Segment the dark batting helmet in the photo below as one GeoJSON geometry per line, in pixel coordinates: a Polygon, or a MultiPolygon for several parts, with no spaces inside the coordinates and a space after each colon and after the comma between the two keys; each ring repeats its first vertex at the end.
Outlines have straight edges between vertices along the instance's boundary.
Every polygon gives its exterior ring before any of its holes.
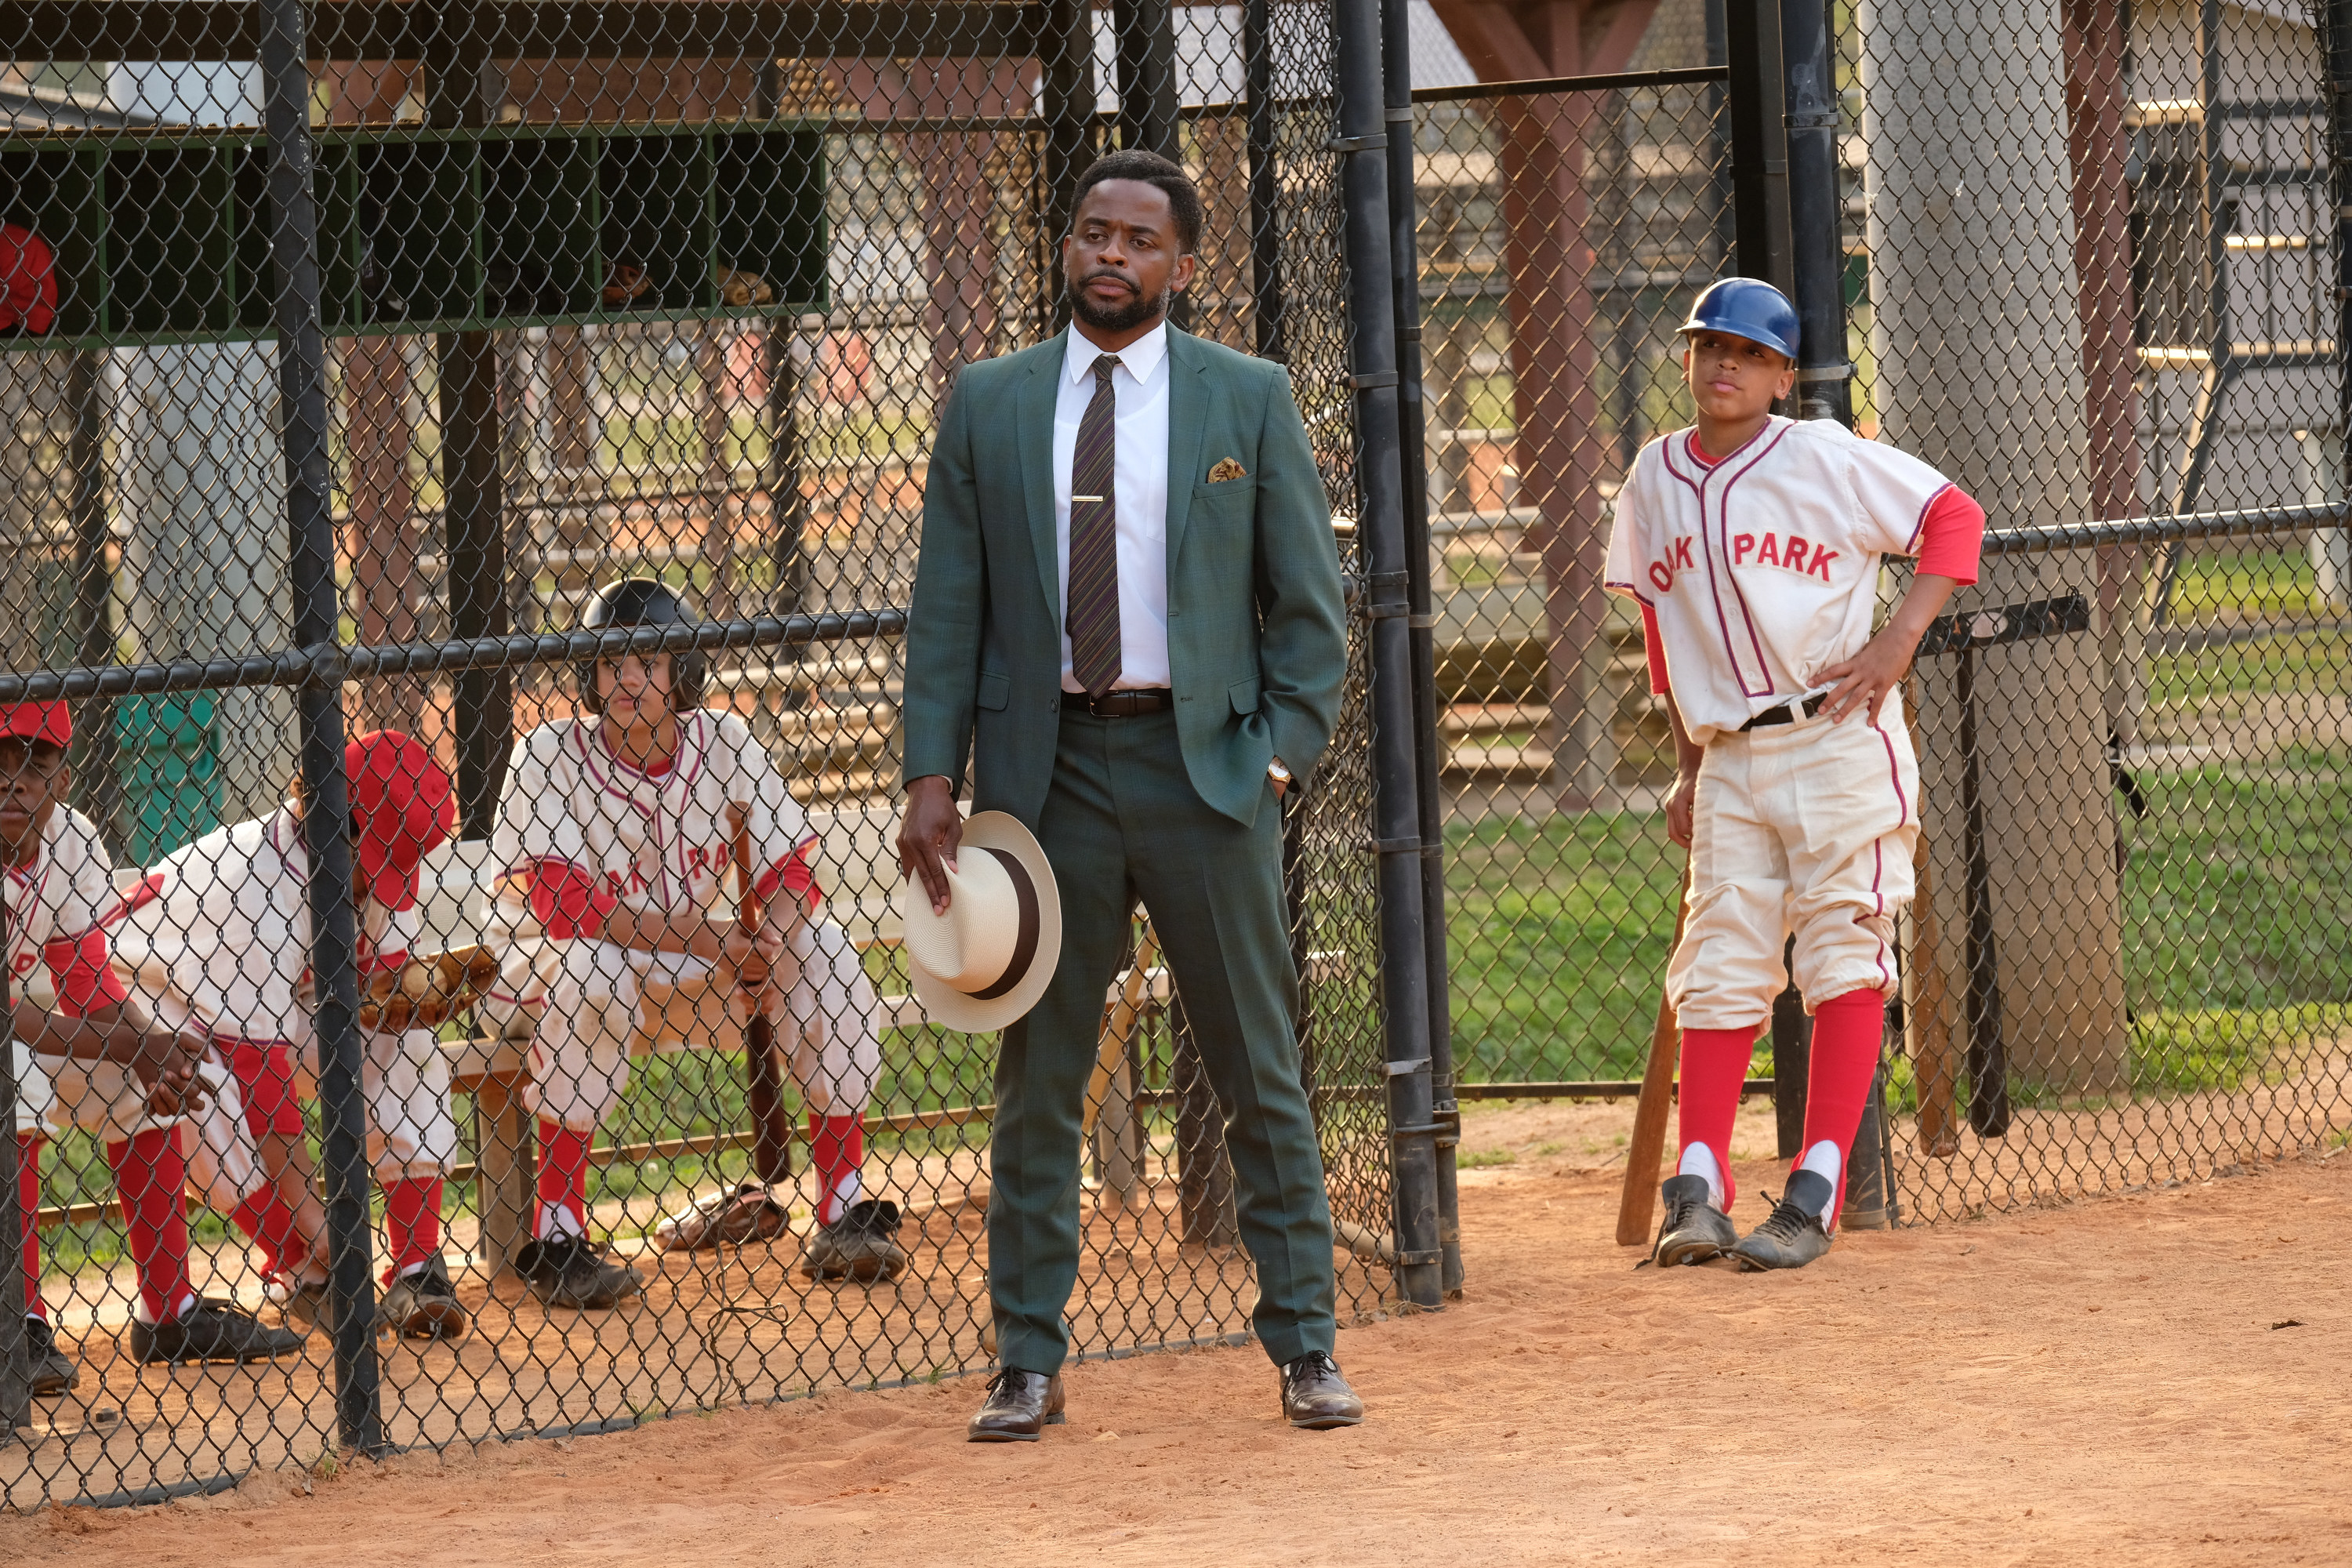
{"type": "Polygon", "coordinates": [[[1796,360],[1800,337],[1798,313],[1786,297],[1771,285],[1755,279],[1736,278],[1719,280],[1704,290],[1695,301],[1687,320],[1677,331],[1681,335],[1701,331],[1714,331],[1744,338],[1777,351],[1792,363],[1796,360]]]}
{"type": "MultiPolygon", "coordinates": [[[[689,624],[697,619],[676,593],[652,578],[630,578],[611,583],[597,590],[584,607],[580,623],[582,629],[595,630],[626,626],[689,624]]],[[[706,656],[697,649],[672,652],[672,699],[675,709],[682,711],[701,706],[706,669],[706,656]]],[[[593,661],[582,661],[576,668],[583,704],[593,712],[602,711],[593,661]]]]}

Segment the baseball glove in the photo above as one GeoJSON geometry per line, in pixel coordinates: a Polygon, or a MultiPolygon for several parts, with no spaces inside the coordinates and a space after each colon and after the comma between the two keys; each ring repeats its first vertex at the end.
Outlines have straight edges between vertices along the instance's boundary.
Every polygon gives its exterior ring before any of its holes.
{"type": "Polygon", "coordinates": [[[499,977],[500,966],[497,953],[488,947],[478,945],[442,953],[413,958],[396,969],[386,969],[372,977],[360,1008],[361,1023],[369,1029],[395,1034],[408,1029],[435,1027],[472,1006],[499,977]]]}
{"type": "Polygon", "coordinates": [[[749,1183],[705,1195],[677,1213],[665,1217],[655,1228],[655,1238],[664,1252],[714,1250],[723,1246],[774,1240],[789,1230],[789,1213],[760,1184],[749,1183]]]}

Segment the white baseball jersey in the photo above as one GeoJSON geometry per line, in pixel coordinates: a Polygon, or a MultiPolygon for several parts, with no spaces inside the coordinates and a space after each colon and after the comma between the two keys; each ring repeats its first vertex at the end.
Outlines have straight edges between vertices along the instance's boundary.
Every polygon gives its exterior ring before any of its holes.
{"type": "MultiPolygon", "coordinates": [[[[513,880],[521,881],[551,863],[569,867],[593,879],[619,902],[643,913],[717,906],[733,853],[729,807],[744,813],[756,878],[772,889],[795,852],[815,837],[772,762],[738,715],[697,709],[679,716],[680,745],[669,766],[657,775],[629,766],[614,755],[596,717],[552,721],[522,737],[514,749],[493,835],[493,854],[513,880]]],[[[520,925],[511,896],[499,901],[506,920],[520,925]]]]}
{"type": "MultiPolygon", "coordinates": [[[[6,942],[13,997],[48,1011],[58,1010],[57,978],[47,951],[53,943],[72,944],[87,934],[119,900],[113,885],[111,861],[93,824],[73,809],[60,805],[51,815],[32,866],[7,868],[5,893],[6,942]]],[[[20,1038],[13,1043],[18,1131],[33,1131],[50,1109],[53,1098],[49,1075],[59,1064],[54,1059],[39,1063],[20,1038]]]]}
{"type": "MultiPolygon", "coordinates": [[[[266,817],[216,829],[161,860],[152,872],[164,877],[159,897],[124,920],[112,934],[116,962],[138,977],[141,991],[173,994],[215,1037],[262,1046],[302,1046],[311,1036],[314,996],[309,962],[308,863],[300,823],[289,807],[266,817]]],[[[404,964],[416,932],[416,910],[394,912],[370,899],[360,910],[357,965],[362,985],[378,969],[404,964]]]]}
{"type": "Polygon", "coordinates": [[[1643,447],[1618,497],[1604,574],[1606,586],[1648,605],[1656,616],[1673,695],[1693,740],[1704,746],[1720,731],[1736,731],[1759,713],[1822,688],[1819,672],[1857,654],[1871,637],[1881,556],[1914,553],[1927,509],[1951,481],[1919,458],[1853,434],[1833,420],[1796,422],[1774,416],[1752,440],[1710,467],[1694,455],[1695,429],[1662,437],[1643,447]]]}

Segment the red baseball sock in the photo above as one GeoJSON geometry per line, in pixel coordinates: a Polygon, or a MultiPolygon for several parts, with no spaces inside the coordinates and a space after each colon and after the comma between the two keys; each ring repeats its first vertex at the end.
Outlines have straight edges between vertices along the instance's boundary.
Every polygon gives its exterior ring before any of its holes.
{"type": "Polygon", "coordinates": [[[1723,1209],[1727,1213],[1737,1194],[1729,1160],[1729,1141],[1759,1025],[1735,1029],[1688,1028],[1682,1031],[1678,1102],[1679,1151],[1687,1151],[1695,1144],[1704,1144],[1715,1160],[1723,1187],[1723,1209]]]}
{"type": "Polygon", "coordinates": [[[552,1210],[561,1209],[569,1215],[571,1225],[567,1234],[585,1236],[585,1192],[591,1133],[570,1130],[542,1119],[539,1123],[541,1155],[538,1174],[539,1215],[534,1233],[543,1239],[551,1238],[552,1210]]]}
{"type": "Polygon", "coordinates": [[[183,1198],[187,1184],[186,1163],[173,1128],[150,1129],[106,1144],[106,1157],[114,1174],[129,1246],[136,1268],[144,1321],[163,1322],[176,1320],[194,1300],[189,1268],[190,1247],[183,1198]]]}
{"type": "Polygon", "coordinates": [[[437,1177],[403,1178],[383,1184],[389,1262],[383,1279],[387,1285],[412,1268],[437,1257],[441,1247],[440,1211],[444,1183],[437,1177]]]}
{"type": "Polygon", "coordinates": [[[824,1116],[812,1110],[808,1116],[808,1129],[821,1189],[816,1217],[819,1225],[833,1225],[862,1194],[863,1128],[860,1115],[824,1116]]]}
{"type": "Polygon", "coordinates": [[[308,1257],[308,1246],[297,1232],[293,1212],[279,1199],[274,1186],[265,1177],[263,1185],[239,1202],[230,1217],[262,1253],[263,1273],[277,1275],[291,1274],[308,1257]]]}
{"type": "Polygon", "coordinates": [[[1853,1143],[1881,1053],[1885,1000],[1879,992],[1866,988],[1849,992],[1819,1005],[1814,1011],[1803,1140],[1804,1152],[1824,1141],[1833,1143],[1840,1154],[1837,1188],[1826,1223],[1832,1228],[1842,1205],[1853,1143]]]}
{"type": "Polygon", "coordinates": [[[26,1312],[47,1321],[48,1314],[40,1292],[40,1247],[36,1225],[40,1195],[39,1150],[43,1140],[38,1132],[19,1131],[16,1136],[19,1166],[18,1198],[21,1218],[21,1259],[26,1312]]]}

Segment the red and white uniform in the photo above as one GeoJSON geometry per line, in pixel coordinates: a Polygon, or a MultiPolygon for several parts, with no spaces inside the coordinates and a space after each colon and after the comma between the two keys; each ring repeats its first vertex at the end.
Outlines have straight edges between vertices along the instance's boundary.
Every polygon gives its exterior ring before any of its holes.
{"type": "MultiPolygon", "coordinates": [[[[166,857],[150,874],[162,876],[161,896],[127,917],[113,931],[114,954],[150,1008],[166,1021],[191,1020],[211,1035],[247,1098],[269,1093],[277,1102],[257,1108],[272,1131],[300,1132],[299,1113],[285,1081],[288,1068],[314,1081],[319,1069],[309,957],[308,866],[301,825],[289,808],[216,830],[166,857]]],[[[457,1148],[446,1065],[430,1028],[391,1033],[362,1029],[362,1091],[370,1114],[369,1156],[379,1182],[440,1177],[448,1170],[457,1148]]],[[[359,910],[358,966],[362,988],[373,973],[404,963],[416,935],[416,910],[394,911],[370,898],[359,910]]]]}
{"type": "MultiPolygon", "coordinates": [[[[1828,689],[1821,672],[1857,654],[1872,637],[1882,556],[1918,552],[1940,497],[1950,496],[1981,522],[1981,514],[1928,464],[1829,422],[1773,419],[1738,452],[1710,459],[1689,429],[1654,440],[1642,450],[1618,498],[1605,574],[1607,587],[1640,600],[1653,627],[1654,684],[1671,690],[1692,739],[1706,747],[1696,802],[1689,916],[1666,983],[1685,1029],[1741,1029],[1761,1023],[1790,978],[1781,960],[1786,937],[1796,935],[1796,980],[1811,1008],[1858,988],[1886,994],[1895,984],[1890,921],[1913,894],[1918,796],[1916,765],[1896,695],[1889,693],[1874,722],[1856,713],[1837,723],[1825,715],[1742,731],[1755,716],[1828,689]]],[[[1974,579],[1974,538],[1969,540],[1965,580],[1974,579]]]]}
{"type": "MultiPolygon", "coordinates": [[[[508,874],[497,910],[509,938],[500,990],[484,1004],[488,1022],[533,1017],[533,1073],[526,1101],[541,1121],[585,1134],[612,1114],[628,1081],[628,1051],[646,990],[698,996],[709,990],[716,966],[689,955],[638,952],[588,936],[617,905],[647,913],[692,910],[731,912],[723,884],[733,862],[731,812],[744,818],[756,887],[777,920],[791,918],[793,899],[814,894],[808,859],[817,840],[774,765],[738,715],[698,709],[680,715],[680,746],[668,766],[655,773],[633,768],[614,756],[595,717],[554,721],[520,739],[513,753],[493,836],[493,852],[508,874]]],[[[878,1003],[845,931],[812,913],[793,922],[786,959],[776,967],[769,1014],[811,1110],[852,1115],[863,1110],[879,1070],[878,1003]]]]}
{"type": "MultiPolygon", "coordinates": [[[[16,995],[46,1010],[79,1017],[97,1006],[123,1002],[129,992],[111,963],[107,921],[121,909],[110,857],[94,825],[78,812],[60,805],[51,815],[36,864],[8,871],[7,905],[10,968],[16,995]]],[[[220,1064],[205,1064],[199,1071],[215,1103],[192,1118],[157,1118],[147,1110],[148,1093],[127,1069],[112,1062],[33,1056],[20,1039],[15,1042],[17,1131],[80,1128],[111,1142],[187,1121],[181,1142],[198,1190],[235,1202],[257,1178],[237,1128],[233,1091],[220,1064]],[[217,1102],[226,1089],[231,1100],[226,1111],[217,1102]]]]}

